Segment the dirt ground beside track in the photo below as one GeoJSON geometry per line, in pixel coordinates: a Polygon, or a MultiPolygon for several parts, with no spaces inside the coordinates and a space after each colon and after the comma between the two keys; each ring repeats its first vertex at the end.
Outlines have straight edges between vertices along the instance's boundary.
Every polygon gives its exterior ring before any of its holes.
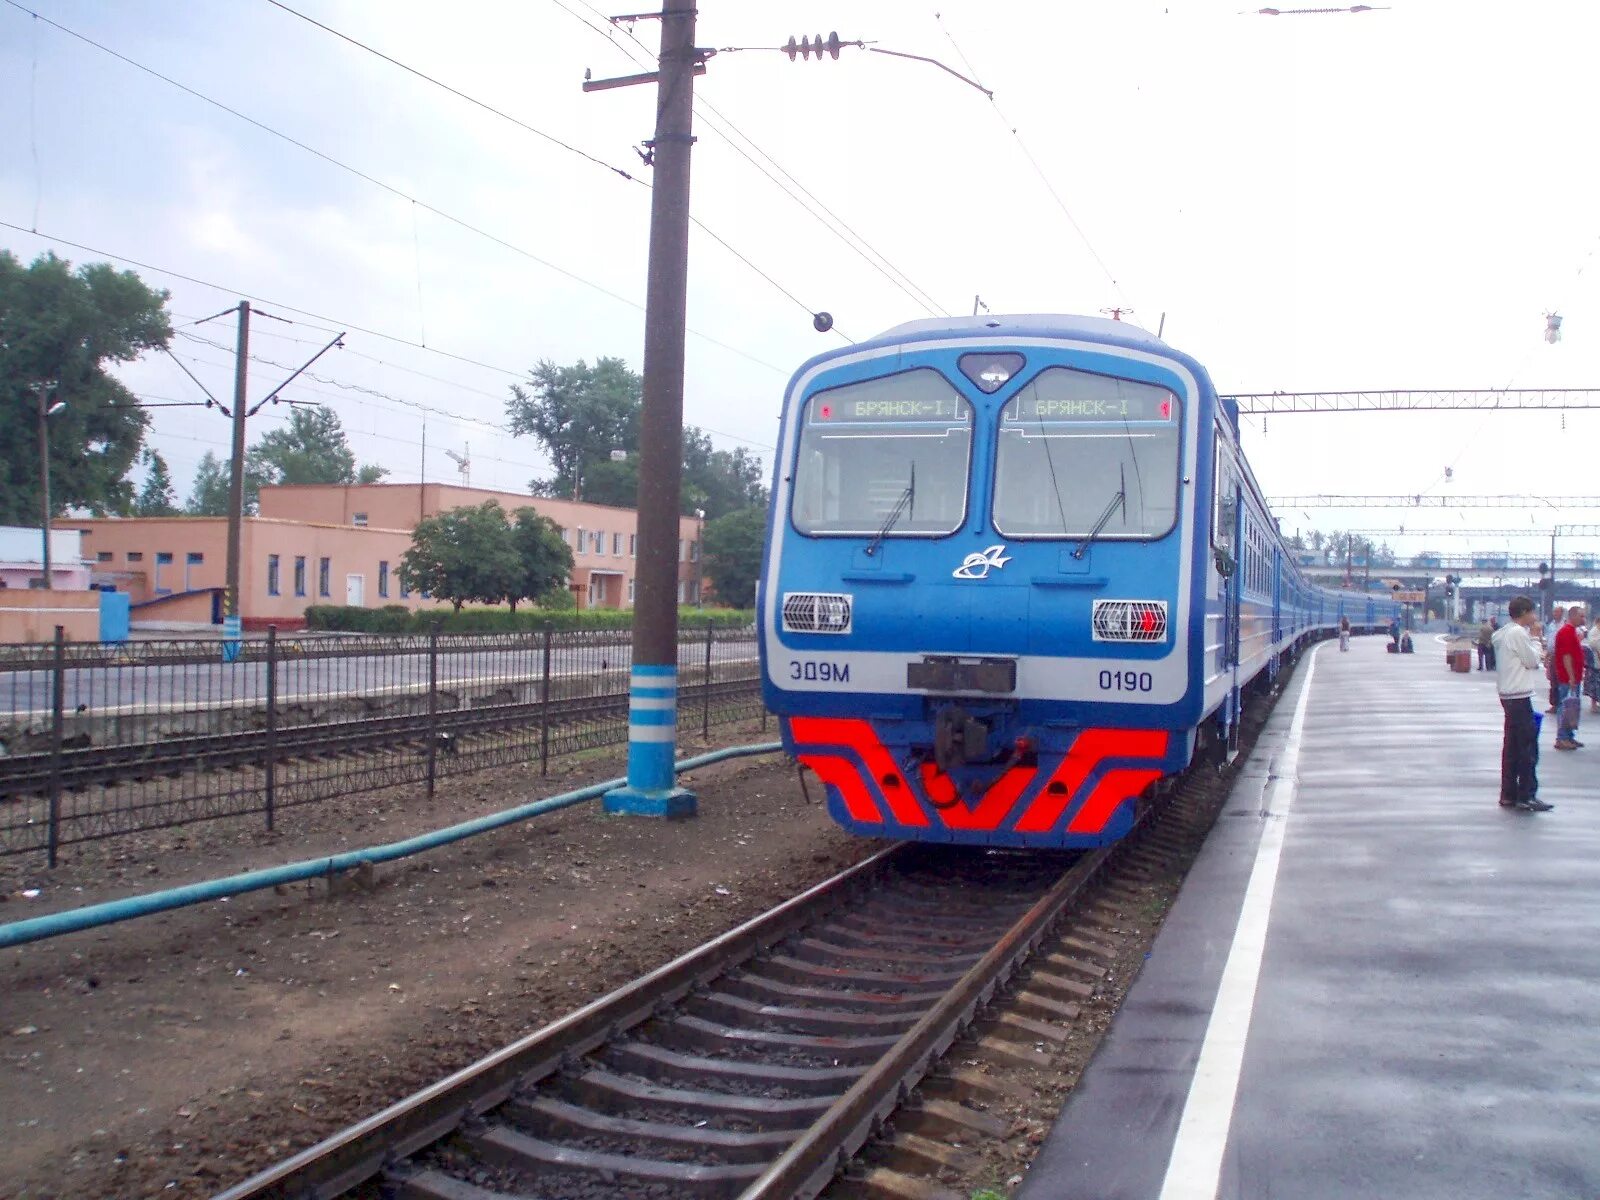
{"type": "MultiPolygon", "coordinates": [[[[683,822],[605,817],[598,803],[582,805],[384,867],[372,879],[261,892],[5,951],[0,968],[0,1198],[204,1197],[467,1063],[866,856],[877,844],[844,835],[804,796],[786,759],[767,757],[728,762],[695,775],[701,815],[683,822]]],[[[53,873],[39,857],[0,861],[0,922],[402,837],[622,773],[621,750],[592,756],[542,780],[535,770],[506,769],[445,781],[432,802],[414,787],[350,797],[288,812],[270,836],[249,821],[216,822],[67,849],[53,873]]],[[[755,726],[722,731],[722,744],[765,740],[755,726]]]]}

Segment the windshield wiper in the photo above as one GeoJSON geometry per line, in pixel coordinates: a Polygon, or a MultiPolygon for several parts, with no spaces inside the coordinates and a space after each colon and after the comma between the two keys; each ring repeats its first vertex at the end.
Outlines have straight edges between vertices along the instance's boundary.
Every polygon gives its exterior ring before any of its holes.
{"type": "Polygon", "coordinates": [[[903,513],[910,508],[914,516],[915,478],[915,461],[910,464],[909,482],[888,514],[884,522],[865,551],[868,557],[874,556],[884,539],[903,513]]]}
{"type": "Polygon", "coordinates": [[[1125,466],[1119,465],[1119,488],[1092,528],[1073,552],[1073,559],[1082,559],[1087,550],[1108,522],[1120,505],[1125,521],[1126,510],[1125,466]]]}

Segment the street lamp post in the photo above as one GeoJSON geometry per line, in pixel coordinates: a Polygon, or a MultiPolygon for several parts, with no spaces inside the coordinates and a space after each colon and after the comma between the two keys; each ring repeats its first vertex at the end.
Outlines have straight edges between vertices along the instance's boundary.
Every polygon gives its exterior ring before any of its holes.
{"type": "Polygon", "coordinates": [[[49,461],[48,417],[65,408],[67,404],[59,398],[52,403],[47,402],[47,385],[35,383],[32,387],[36,397],[41,503],[41,586],[45,591],[52,588],[52,566],[50,541],[52,514],[49,461]]]}
{"type": "Polygon", "coordinates": [[[695,593],[697,609],[703,609],[703,595],[704,555],[703,534],[705,513],[703,509],[696,509],[694,514],[697,521],[695,552],[696,571],[695,576],[695,593]]]}

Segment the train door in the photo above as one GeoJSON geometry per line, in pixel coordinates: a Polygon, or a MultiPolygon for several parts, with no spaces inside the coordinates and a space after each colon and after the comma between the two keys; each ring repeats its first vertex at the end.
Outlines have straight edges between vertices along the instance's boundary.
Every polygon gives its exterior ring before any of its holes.
{"type": "Polygon", "coordinates": [[[1272,638],[1275,646],[1283,640],[1283,558],[1281,548],[1275,545],[1273,550],[1272,613],[1272,638]]]}
{"type": "Polygon", "coordinates": [[[1245,576],[1244,521],[1240,479],[1232,449],[1224,439],[1219,428],[1215,442],[1213,534],[1218,570],[1219,603],[1222,628],[1220,637],[1218,672],[1227,676],[1228,694],[1221,713],[1226,739],[1226,752],[1230,755],[1238,749],[1239,683],[1241,593],[1245,576]]]}

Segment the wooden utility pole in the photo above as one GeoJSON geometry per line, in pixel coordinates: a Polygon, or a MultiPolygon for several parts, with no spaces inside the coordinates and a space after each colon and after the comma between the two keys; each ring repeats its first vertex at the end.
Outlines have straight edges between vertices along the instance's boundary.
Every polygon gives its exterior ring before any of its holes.
{"type": "MultiPolygon", "coordinates": [[[[663,816],[692,815],[697,807],[694,795],[675,786],[674,760],[677,706],[677,624],[679,516],[681,505],[682,419],[686,322],[693,75],[704,70],[703,55],[695,48],[695,0],[665,0],[662,7],[655,136],[647,146],[654,171],[649,248],[637,514],[639,538],[630,697],[628,782],[604,798],[607,811],[663,816]]],[[[649,75],[628,78],[627,83],[652,81],[649,75]]],[[[593,81],[602,86],[623,84],[619,81],[593,81]]]]}

